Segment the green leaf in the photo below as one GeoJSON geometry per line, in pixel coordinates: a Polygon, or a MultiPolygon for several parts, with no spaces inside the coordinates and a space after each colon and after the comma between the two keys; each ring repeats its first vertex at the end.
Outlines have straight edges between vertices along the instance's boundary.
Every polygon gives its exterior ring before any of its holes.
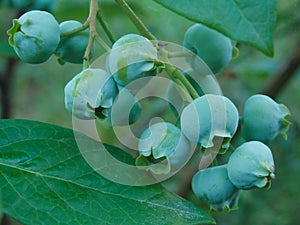
{"type": "Polygon", "coordinates": [[[7,41],[0,41],[0,56],[5,57],[19,58],[17,56],[17,55],[12,47],[12,45],[11,47],[7,41]]]}
{"type": "MultiPolygon", "coordinates": [[[[178,196],[164,189],[161,185],[141,186],[127,186],[115,183],[106,179],[93,170],[81,155],[76,143],[73,131],[71,130],[48,124],[38,122],[22,120],[0,120],[0,188],[3,194],[3,208],[5,213],[24,224],[30,225],[35,224],[53,225],[70,224],[74,225],[79,224],[91,225],[100,224],[189,224],[214,223],[213,219],[205,212],[178,196]]],[[[110,146],[106,146],[112,155],[127,163],[134,163],[134,159],[120,149],[110,146]]],[[[92,150],[95,141],[83,135],[79,138],[85,138],[92,150]]]]}
{"type": "Polygon", "coordinates": [[[267,0],[263,1],[259,0],[208,0],[159,0],[154,0],[154,1],[175,12],[193,21],[204,24],[219,31],[232,39],[245,44],[251,45],[269,56],[273,56],[274,52],[273,39],[273,32],[275,27],[276,15],[276,0],[267,0]]]}
{"type": "Polygon", "coordinates": [[[0,188],[0,223],[2,221],[3,213],[3,208],[2,197],[2,193],[0,188]]]}

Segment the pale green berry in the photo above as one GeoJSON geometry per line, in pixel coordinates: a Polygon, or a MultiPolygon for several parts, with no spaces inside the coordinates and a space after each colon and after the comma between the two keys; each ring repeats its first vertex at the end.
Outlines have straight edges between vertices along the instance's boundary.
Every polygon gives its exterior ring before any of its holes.
{"type": "Polygon", "coordinates": [[[108,63],[109,70],[113,75],[115,80],[119,85],[124,86],[134,80],[146,76],[155,75],[157,71],[155,64],[157,57],[157,51],[151,41],[144,37],[136,34],[127,34],[122,37],[115,42],[109,55],[107,65],[108,63]]]}
{"type": "MultiPolygon", "coordinates": [[[[73,78],[65,87],[65,108],[75,116],[81,119],[96,119],[95,111],[101,114],[103,109],[107,109],[111,107],[115,98],[117,94],[117,89],[116,85],[110,75],[105,71],[101,69],[95,69],[89,68],[84,70],[73,78]]],[[[101,115],[105,116],[105,113],[101,115]]]]}
{"type": "Polygon", "coordinates": [[[276,103],[273,99],[265,95],[258,94],[250,97],[245,103],[243,114],[242,125],[242,134],[244,138],[248,141],[255,140],[265,142],[271,141],[280,134],[286,139],[287,135],[286,133],[291,123],[287,119],[286,121],[286,116],[291,115],[288,109],[285,105],[276,103]]]}
{"type": "Polygon", "coordinates": [[[239,118],[238,112],[234,104],[226,97],[219,95],[208,94],[200,97],[194,100],[188,105],[184,109],[181,115],[181,128],[183,133],[193,144],[197,144],[205,148],[213,147],[214,145],[213,139],[216,137],[220,137],[223,138],[221,149],[223,153],[229,146],[229,142],[235,133],[237,129],[239,118]]]}
{"type": "MultiPolygon", "coordinates": [[[[57,50],[56,48],[55,54],[57,57],[59,63],[63,64],[66,62],[72,63],[79,64],[83,63],[83,57],[88,44],[89,38],[89,30],[87,29],[85,30],[70,36],[62,37],[59,44],[57,50]]],[[[68,20],[70,21],[65,21],[60,24],[60,32],[62,33],[70,31],[76,28],[82,27],[82,23],[72,20],[68,20]]]]}
{"type": "Polygon", "coordinates": [[[228,177],[227,169],[227,165],[223,165],[221,166],[212,167],[202,170],[198,171],[193,177],[192,182],[192,189],[196,196],[203,200],[207,204],[209,205],[211,211],[220,211],[225,210],[229,211],[232,210],[237,209],[238,200],[239,196],[239,191],[231,182],[228,177]]]}
{"type": "Polygon", "coordinates": [[[51,14],[47,12],[43,11],[36,10],[32,10],[24,14],[19,18],[13,20],[13,27],[6,32],[9,34],[9,44],[13,47],[15,51],[22,61],[29,63],[35,64],[45,62],[54,52],[57,47],[60,40],[59,24],[51,14]]]}
{"type": "Polygon", "coordinates": [[[194,24],[187,30],[184,37],[183,46],[189,50],[190,50],[196,54],[195,56],[187,57],[187,60],[195,70],[200,69],[201,65],[199,65],[199,60],[196,59],[196,55],[202,59],[215,74],[220,71],[228,65],[232,58],[233,47],[230,39],[225,36],[217,31],[203,25],[199,24],[194,24]]]}
{"type": "Polygon", "coordinates": [[[272,153],[268,146],[267,146],[261,142],[255,141],[250,141],[252,142],[247,142],[238,147],[231,155],[228,162],[228,175],[231,181],[237,188],[242,189],[265,188],[269,188],[271,184],[271,179],[275,179],[274,170],[275,172],[275,167],[272,153]]]}
{"type": "Polygon", "coordinates": [[[184,166],[190,156],[191,152],[191,147],[188,141],[182,134],[179,128],[172,124],[167,122],[160,122],[152,125],[148,128],[144,130],[140,137],[139,141],[138,148],[140,155],[136,161],[137,166],[145,166],[147,170],[149,170],[156,174],[165,174],[176,171],[184,166]]]}

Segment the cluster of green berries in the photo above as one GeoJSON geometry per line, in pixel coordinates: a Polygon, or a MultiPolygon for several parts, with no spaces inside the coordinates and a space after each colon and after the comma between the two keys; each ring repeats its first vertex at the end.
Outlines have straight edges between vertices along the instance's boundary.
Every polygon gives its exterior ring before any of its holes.
{"type": "Polygon", "coordinates": [[[46,11],[36,10],[32,10],[22,15],[20,18],[13,20],[13,26],[8,30],[9,38],[9,43],[14,49],[21,60],[27,63],[34,64],[42,63],[48,60],[52,54],[56,55],[59,62],[63,65],[65,62],[76,63],[82,63],[85,51],[89,38],[89,33],[88,29],[82,31],[77,33],[65,36],[60,36],[65,32],[71,31],[72,30],[83,26],[80,22],[71,20],[69,21],[65,21],[60,24],[56,21],[55,17],[50,13],[46,11]]]}
{"type": "Polygon", "coordinates": [[[198,171],[193,177],[192,188],[195,194],[210,206],[210,209],[215,211],[222,210],[229,210],[237,208],[237,202],[240,190],[248,190],[258,188],[269,188],[271,184],[271,180],[275,178],[275,166],[273,156],[271,150],[266,144],[280,134],[285,138],[287,137],[286,133],[291,123],[285,117],[290,114],[288,108],[282,104],[278,104],[268,96],[258,94],[250,97],[245,103],[244,109],[241,121],[242,137],[247,141],[238,147],[230,156],[227,164],[198,171]]]}
{"type": "MultiPolygon", "coordinates": [[[[241,123],[242,135],[246,142],[238,147],[231,155],[227,164],[208,168],[197,172],[194,176],[192,182],[193,192],[214,210],[228,210],[236,208],[240,191],[256,188],[268,188],[274,176],[275,166],[271,150],[266,144],[280,134],[285,137],[290,123],[284,118],[290,114],[286,106],[277,103],[266,95],[254,95],[246,101],[241,120],[235,104],[226,97],[218,94],[206,93],[190,75],[196,76],[202,72],[204,63],[199,63],[202,59],[215,74],[226,67],[235,54],[235,48],[232,44],[231,40],[218,32],[202,25],[197,24],[190,27],[186,32],[184,39],[183,46],[195,54],[186,54],[186,60],[190,67],[189,71],[181,71],[182,75],[189,81],[200,97],[194,99],[188,104],[183,106],[180,112],[180,122],[177,126],[167,122],[159,122],[152,124],[141,133],[138,145],[139,155],[136,160],[136,165],[156,175],[174,173],[183,167],[193,153],[194,148],[198,146],[203,150],[217,148],[218,153],[226,153],[230,146],[230,142],[236,133],[239,123],[241,123]]],[[[77,117],[84,120],[107,119],[113,126],[125,126],[136,122],[141,112],[142,108],[132,92],[127,88],[128,84],[144,77],[155,76],[165,69],[167,62],[162,62],[160,58],[160,48],[153,42],[142,36],[135,34],[127,34],[117,40],[106,58],[106,68],[86,68],[72,79],[65,87],[65,106],[67,110],[77,117]]],[[[31,11],[13,21],[13,26],[8,32],[10,36],[9,41],[20,58],[24,61],[30,63],[40,63],[45,61],[54,53],[57,57],[59,62],[81,63],[89,36],[87,29],[69,36],[60,35],[83,25],[76,21],[66,21],[59,25],[51,14],[43,11],[31,11]]],[[[175,90],[170,88],[168,93],[171,99],[175,90]]]]}
{"type": "Polygon", "coordinates": [[[77,117],[83,119],[108,119],[111,124],[115,126],[122,126],[131,124],[135,122],[141,113],[141,105],[130,90],[125,86],[132,81],[145,76],[155,75],[158,69],[155,63],[157,59],[157,51],[152,42],[142,36],[135,34],[127,34],[115,42],[106,60],[107,70],[96,68],[87,68],[73,78],[65,87],[65,103],[67,110],[77,117]]]}
{"type": "Polygon", "coordinates": [[[269,188],[271,184],[271,180],[275,178],[274,174],[275,170],[274,162],[272,153],[268,146],[258,141],[250,141],[239,146],[231,155],[227,164],[220,166],[211,167],[197,172],[193,177],[192,184],[192,189],[195,195],[207,203],[212,211],[219,211],[224,210],[228,211],[237,209],[239,195],[241,190],[248,190],[258,188],[269,188]]]}

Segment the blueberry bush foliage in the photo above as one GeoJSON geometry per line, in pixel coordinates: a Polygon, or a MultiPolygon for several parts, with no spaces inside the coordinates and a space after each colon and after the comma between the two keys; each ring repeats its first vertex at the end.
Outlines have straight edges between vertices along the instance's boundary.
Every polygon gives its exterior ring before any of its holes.
{"type": "MultiPolygon", "coordinates": [[[[274,98],[286,79],[282,79],[286,73],[294,73],[299,63],[299,49],[264,89],[246,92],[240,87],[236,87],[237,81],[246,82],[244,77],[236,78],[240,65],[245,62],[249,75],[256,65],[247,55],[256,54],[268,61],[275,55],[274,36],[279,7],[275,0],[260,1],[196,0],[157,0],[135,1],[115,0],[65,1],[31,0],[2,0],[0,6],[6,13],[15,13],[6,30],[6,40],[0,40],[0,53],[8,67],[1,77],[1,108],[3,117],[0,121],[0,216],[4,225],[13,220],[22,224],[213,224],[226,224],[251,201],[249,193],[272,192],[280,183],[272,184],[282,163],[275,150],[283,151],[290,146],[284,143],[274,148],[276,140],[286,143],[290,131],[291,111],[286,104],[274,98]],[[63,113],[57,114],[56,125],[31,119],[11,119],[12,74],[19,63],[37,76],[30,83],[32,89],[39,88],[39,83],[49,83],[47,96],[37,96],[33,93],[31,99],[47,109],[42,113],[51,117],[51,109],[58,108],[63,113]],[[50,81],[58,76],[49,74],[43,65],[50,65],[59,76],[60,84],[54,87],[50,81]],[[51,95],[57,96],[58,102],[53,101],[51,95]],[[72,122],[65,128],[65,119],[72,122]],[[224,77],[235,81],[226,83],[224,77]]],[[[263,79],[256,76],[255,84],[262,86],[263,79]]],[[[19,99],[25,94],[18,91],[19,99]]]]}

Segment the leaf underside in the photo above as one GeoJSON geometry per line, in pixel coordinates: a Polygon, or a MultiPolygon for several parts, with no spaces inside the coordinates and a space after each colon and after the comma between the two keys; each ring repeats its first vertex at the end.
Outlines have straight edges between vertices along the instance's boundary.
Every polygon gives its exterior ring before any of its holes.
{"type": "MultiPolygon", "coordinates": [[[[0,120],[0,185],[3,201],[3,212],[14,218],[21,223],[30,225],[35,224],[53,225],[60,224],[83,224],[87,225],[104,224],[205,224],[211,224],[215,222],[207,213],[196,207],[189,202],[166,190],[160,185],[155,185],[138,187],[126,186],[109,181],[94,171],[88,164],[81,155],[75,141],[73,130],[38,122],[22,120],[0,120]]],[[[106,146],[111,154],[124,162],[130,163],[135,162],[133,158],[121,150],[111,146],[106,146]]],[[[82,135],[90,142],[92,148],[95,141],[82,135]]]]}

